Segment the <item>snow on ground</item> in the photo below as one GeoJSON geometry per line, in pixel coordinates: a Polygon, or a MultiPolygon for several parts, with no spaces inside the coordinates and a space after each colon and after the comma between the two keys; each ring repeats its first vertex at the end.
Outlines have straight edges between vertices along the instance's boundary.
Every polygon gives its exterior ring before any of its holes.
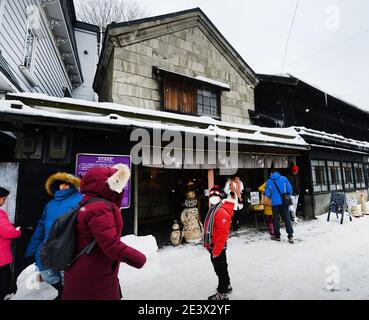
{"type": "MultiPolygon", "coordinates": [[[[267,233],[248,228],[243,229],[229,240],[227,253],[229,269],[233,290],[230,299],[369,299],[368,283],[369,279],[369,257],[367,253],[369,248],[369,216],[354,218],[351,223],[346,216],[342,226],[333,214],[330,222],[326,221],[327,215],[322,215],[316,220],[302,221],[295,226],[295,244],[288,244],[285,229],[281,229],[282,242],[271,241],[267,233]],[[332,278],[336,282],[332,291],[332,278]]],[[[148,259],[146,265],[141,269],[135,269],[124,264],[121,265],[119,276],[124,298],[128,300],[168,300],[175,299],[188,300],[205,299],[214,292],[217,285],[217,279],[212,267],[208,252],[200,245],[185,244],[178,247],[166,247],[157,251],[156,241],[152,236],[136,237],[132,235],[121,238],[128,244],[144,252],[148,259]]],[[[33,299],[46,299],[48,295],[52,298],[52,292],[46,286],[44,294],[35,291],[33,299]]],[[[18,283],[19,289],[17,295],[22,297],[22,285],[19,276],[18,283]]],[[[32,297],[30,292],[26,298],[32,297]]]]}
{"type": "MultiPolygon", "coordinates": [[[[267,232],[262,232],[251,229],[243,229],[238,236],[230,238],[227,252],[229,269],[233,290],[230,299],[369,299],[368,283],[369,279],[369,257],[367,253],[369,248],[369,216],[354,218],[351,223],[346,216],[343,224],[333,215],[328,223],[326,220],[327,216],[323,215],[316,220],[307,220],[295,225],[295,244],[289,244],[284,229],[282,231],[282,242],[271,241],[267,232]],[[329,290],[326,285],[333,278],[339,279],[339,289],[329,290]]],[[[159,259],[148,263],[143,269],[137,270],[127,267],[122,268],[120,277],[124,298],[149,300],[154,299],[183,299],[187,300],[204,299],[215,291],[217,280],[207,252],[201,245],[182,245],[178,247],[167,247],[159,251],[159,259]]]]}

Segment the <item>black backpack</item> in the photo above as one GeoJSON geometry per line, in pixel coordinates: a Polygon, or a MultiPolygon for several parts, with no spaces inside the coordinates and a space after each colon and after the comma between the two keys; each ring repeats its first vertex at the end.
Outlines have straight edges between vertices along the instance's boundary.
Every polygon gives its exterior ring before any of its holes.
{"type": "Polygon", "coordinates": [[[77,256],[76,253],[76,224],[77,214],[80,208],[90,203],[100,201],[107,203],[113,211],[113,209],[110,202],[102,198],[89,198],[82,206],[80,205],[57,218],[54,222],[52,226],[47,240],[45,241],[40,250],[40,257],[42,265],[46,268],[58,272],[66,270],[72,266],[83,254],[90,254],[96,244],[96,240],[94,240],[87,245],[77,256]]]}

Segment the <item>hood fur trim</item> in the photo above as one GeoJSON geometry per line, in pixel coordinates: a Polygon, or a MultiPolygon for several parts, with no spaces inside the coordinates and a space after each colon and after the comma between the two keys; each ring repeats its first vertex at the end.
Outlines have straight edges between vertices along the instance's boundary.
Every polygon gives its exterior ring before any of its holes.
{"type": "Polygon", "coordinates": [[[128,182],[130,178],[131,174],[131,172],[128,166],[124,164],[118,164],[112,167],[118,170],[112,176],[108,178],[107,182],[111,190],[117,192],[117,193],[121,193],[128,182]]]}
{"type": "Polygon", "coordinates": [[[64,172],[57,172],[49,177],[46,182],[45,185],[46,192],[51,196],[55,195],[54,194],[52,189],[52,185],[57,181],[63,181],[67,183],[72,184],[75,188],[79,190],[80,186],[80,179],[76,177],[71,174],[64,172]]]}

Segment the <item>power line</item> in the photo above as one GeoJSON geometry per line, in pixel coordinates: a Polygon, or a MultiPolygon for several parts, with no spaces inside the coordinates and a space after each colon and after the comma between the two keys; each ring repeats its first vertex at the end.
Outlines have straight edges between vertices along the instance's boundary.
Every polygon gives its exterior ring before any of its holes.
{"type": "Polygon", "coordinates": [[[287,65],[290,66],[294,65],[300,62],[311,58],[323,52],[338,46],[343,44],[354,39],[362,36],[369,32],[369,29],[367,29],[363,31],[353,35],[342,41],[336,43],[327,47],[321,49],[312,54],[301,58],[296,60],[289,64],[287,65]]]}
{"type": "Polygon", "coordinates": [[[299,3],[299,0],[296,0],[296,4],[293,17],[289,30],[286,44],[284,56],[283,62],[281,70],[281,74],[282,74],[285,66],[288,50],[289,42],[292,31],[296,16],[299,3]]]}

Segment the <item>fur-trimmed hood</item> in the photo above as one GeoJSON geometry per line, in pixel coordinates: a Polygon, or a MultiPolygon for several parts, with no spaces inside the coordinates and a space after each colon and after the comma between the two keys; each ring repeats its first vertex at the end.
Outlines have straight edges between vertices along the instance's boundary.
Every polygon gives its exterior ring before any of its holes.
{"type": "Polygon", "coordinates": [[[123,195],[123,189],[127,184],[131,176],[131,172],[128,166],[123,164],[118,164],[111,167],[96,167],[89,169],[83,177],[81,183],[81,192],[86,195],[90,195],[95,196],[102,197],[110,201],[113,201],[118,204],[120,200],[123,195]]]}
{"type": "Polygon", "coordinates": [[[46,182],[45,185],[46,192],[51,196],[53,196],[55,192],[55,190],[53,190],[53,184],[57,181],[62,181],[73,185],[78,191],[80,187],[80,179],[76,177],[71,174],[64,172],[57,172],[49,177],[46,182]]]}

